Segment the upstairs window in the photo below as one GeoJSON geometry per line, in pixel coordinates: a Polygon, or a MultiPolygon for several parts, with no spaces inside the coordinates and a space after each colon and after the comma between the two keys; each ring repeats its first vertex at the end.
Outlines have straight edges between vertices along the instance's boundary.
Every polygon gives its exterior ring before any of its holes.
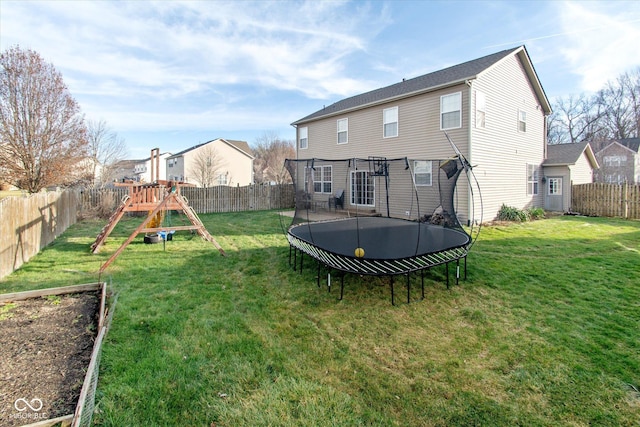
{"type": "Polygon", "coordinates": [[[538,195],[538,178],[539,172],[537,166],[533,164],[527,164],[527,195],[538,195]]]}
{"type": "Polygon", "coordinates": [[[307,127],[303,127],[299,129],[299,148],[302,149],[307,149],[308,147],[308,129],[307,127]]]}
{"type": "Polygon", "coordinates": [[[383,137],[385,138],[398,136],[398,107],[391,107],[383,110],[383,137]]]}
{"type": "Polygon", "coordinates": [[[348,119],[346,118],[344,119],[339,119],[337,122],[337,143],[340,144],[344,144],[348,142],[348,119]]]}
{"type": "Polygon", "coordinates": [[[441,96],[440,101],[441,130],[459,128],[462,126],[461,117],[461,91],[453,94],[441,96]]]}
{"type": "Polygon", "coordinates": [[[626,155],[612,155],[610,156],[604,156],[603,161],[604,159],[604,166],[614,167],[618,167],[626,165],[627,157],[626,155]]]}
{"type": "Polygon", "coordinates": [[[217,182],[218,185],[228,185],[228,174],[226,173],[222,174],[221,173],[218,177],[217,182]]]}
{"type": "Polygon", "coordinates": [[[526,132],[526,125],[527,115],[525,111],[519,110],[518,119],[518,130],[521,132],[526,132]]]}
{"type": "Polygon", "coordinates": [[[478,91],[476,91],[476,118],[475,116],[476,122],[476,128],[485,128],[486,124],[485,122],[486,112],[486,102],[485,93],[478,91]]]}
{"type": "Polygon", "coordinates": [[[432,186],[432,161],[419,161],[415,160],[414,163],[414,178],[416,186],[432,186]]]}

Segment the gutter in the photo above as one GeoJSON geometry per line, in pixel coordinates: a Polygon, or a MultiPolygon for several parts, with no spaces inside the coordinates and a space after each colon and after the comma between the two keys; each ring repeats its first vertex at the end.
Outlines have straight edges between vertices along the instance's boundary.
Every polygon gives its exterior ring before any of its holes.
{"type": "Polygon", "coordinates": [[[408,98],[419,95],[462,84],[468,84],[468,82],[475,80],[476,76],[472,76],[435,86],[401,94],[396,96],[390,97],[380,100],[362,104],[350,108],[340,109],[340,110],[310,118],[303,118],[290,124],[294,126],[312,122],[317,120],[341,115],[371,107],[388,103],[398,100],[408,98]]]}

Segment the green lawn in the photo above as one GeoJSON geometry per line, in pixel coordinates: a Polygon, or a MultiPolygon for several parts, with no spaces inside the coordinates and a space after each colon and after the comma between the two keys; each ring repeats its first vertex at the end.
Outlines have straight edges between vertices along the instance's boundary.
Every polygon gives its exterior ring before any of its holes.
{"type": "MultiPolygon", "coordinates": [[[[388,279],[346,276],[344,301],[337,301],[339,289],[316,288],[314,265],[308,260],[302,274],[289,266],[289,249],[276,211],[201,215],[201,219],[228,254],[223,258],[211,244],[182,231],[168,245],[144,245],[139,236],[101,276],[119,293],[114,319],[103,349],[94,424],[109,426],[325,426],[329,425],[398,426],[638,426],[640,422],[640,222],[596,218],[560,217],[530,223],[485,227],[468,257],[468,279],[446,290],[442,266],[427,274],[426,299],[419,302],[419,276],[413,278],[412,303],[406,305],[404,280],[396,282],[397,306],[391,306],[388,279]]],[[[0,293],[97,281],[96,271],[140,221],[122,221],[98,256],[88,250],[103,222],[78,223],[17,272],[0,282],[0,293]]]]}

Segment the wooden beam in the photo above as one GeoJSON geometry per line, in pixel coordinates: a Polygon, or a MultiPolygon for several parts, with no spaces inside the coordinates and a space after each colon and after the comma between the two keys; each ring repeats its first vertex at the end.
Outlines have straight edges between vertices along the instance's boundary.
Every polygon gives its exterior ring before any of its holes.
{"type": "Polygon", "coordinates": [[[160,202],[157,206],[146,218],[132,233],[129,237],[99,269],[99,273],[102,273],[120,254],[135,238],[146,226],[156,214],[166,206],[171,198],[175,195],[172,193],[160,202]]]}
{"type": "Polygon", "coordinates": [[[59,295],[98,290],[103,286],[105,286],[105,282],[94,283],[68,286],[62,287],[50,288],[28,291],[0,294],[0,302],[11,301],[20,301],[26,299],[52,295],[59,295]]]}

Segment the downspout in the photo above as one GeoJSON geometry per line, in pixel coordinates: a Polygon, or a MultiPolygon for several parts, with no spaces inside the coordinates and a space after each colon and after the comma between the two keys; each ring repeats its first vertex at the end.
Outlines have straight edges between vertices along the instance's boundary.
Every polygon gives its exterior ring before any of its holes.
{"type": "MultiPolygon", "coordinates": [[[[469,164],[472,164],[473,159],[472,154],[472,131],[473,125],[472,121],[473,113],[473,82],[475,79],[467,80],[465,82],[469,88],[469,93],[468,98],[469,102],[468,121],[468,145],[467,149],[468,153],[467,158],[469,164]]],[[[475,202],[472,196],[472,190],[469,183],[467,187],[467,208],[468,212],[467,214],[468,222],[469,227],[476,219],[471,217],[475,211],[474,206],[471,205],[475,202]]],[[[467,181],[469,178],[467,175],[467,181]]]]}

